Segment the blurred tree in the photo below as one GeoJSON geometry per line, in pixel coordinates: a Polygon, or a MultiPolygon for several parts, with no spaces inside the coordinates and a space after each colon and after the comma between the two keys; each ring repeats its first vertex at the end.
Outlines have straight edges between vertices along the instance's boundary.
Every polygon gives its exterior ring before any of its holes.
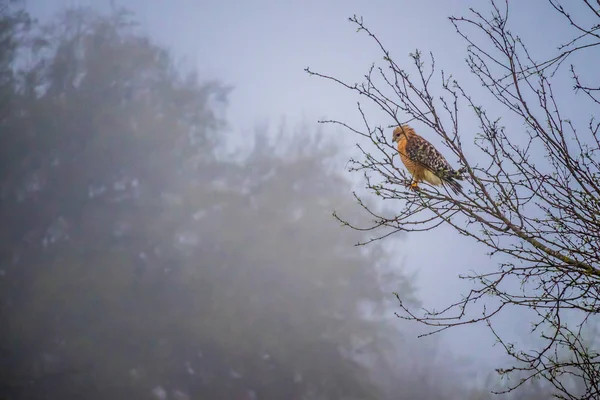
{"type": "MultiPolygon", "coordinates": [[[[214,155],[226,125],[215,110],[230,90],[215,82],[200,84],[195,74],[183,75],[167,52],[137,33],[132,15],[120,10],[106,17],[82,8],[63,12],[53,24],[36,28],[21,49],[28,63],[8,72],[10,108],[2,133],[3,168],[2,178],[0,307],[3,319],[0,332],[6,355],[0,374],[7,383],[0,391],[14,398],[82,397],[89,398],[147,398],[150,393],[178,398],[251,398],[254,394],[262,399],[379,398],[363,366],[352,356],[365,340],[381,344],[380,323],[362,318],[361,306],[370,304],[375,313],[382,311],[383,297],[373,265],[384,262],[384,250],[366,252],[347,246],[362,236],[340,229],[329,216],[333,207],[352,210],[353,204],[343,198],[350,185],[327,169],[326,163],[335,150],[316,141],[283,135],[279,142],[269,141],[267,132],[259,132],[253,152],[241,163],[219,160],[214,155]]],[[[410,296],[411,284],[398,276],[400,288],[410,296]]]]}

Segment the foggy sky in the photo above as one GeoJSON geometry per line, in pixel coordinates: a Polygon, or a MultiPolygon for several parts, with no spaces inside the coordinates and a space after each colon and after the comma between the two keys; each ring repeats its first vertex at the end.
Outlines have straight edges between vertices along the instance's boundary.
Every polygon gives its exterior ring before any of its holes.
{"type": "MultiPolygon", "coordinates": [[[[323,118],[357,122],[356,97],[328,82],[306,75],[304,67],[359,83],[372,61],[381,61],[381,53],[365,35],[356,33],[356,29],[346,19],[354,14],[362,15],[367,23],[393,53],[398,64],[408,62],[407,54],[417,48],[435,53],[437,65],[442,67],[464,83],[471,82],[474,89],[482,93],[468,73],[465,63],[465,42],[457,35],[447,16],[466,14],[470,6],[488,10],[488,1],[432,0],[383,0],[375,2],[363,0],[297,1],[265,0],[245,1],[219,0],[117,0],[117,4],[133,10],[142,24],[142,29],[198,70],[202,79],[216,78],[234,86],[227,115],[230,126],[231,142],[242,149],[257,122],[269,122],[276,125],[282,116],[292,123],[306,119],[310,122],[323,118]]],[[[492,269],[497,261],[487,258],[484,248],[458,235],[450,227],[441,227],[433,231],[413,234],[398,241],[398,262],[410,271],[419,270],[419,294],[427,306],[442,306],[468,292],[469,284],[458,279],[458,275],[473,270],[492,269]]],[[[511,20],[518,24],[519,32],[541,54],[564,33],[561,27],[540,33],[540,23],[548,26],[560,19],[543,0],[526,0],[511,12],[511,20]]],[[[472,327],[451,330],[446,338],[454,352],[484,360],[503,353],[497,348],[491,349],[492,340],[485,329],[472,327]]],[[[27,0],[27,7],[32,14],[44,20],[65,6],[91,5],[100,10],[108,10],[110,0],[27,0]]],[[[524,331],[528,328],[522,319],[511,317],[509,329],[524,331]]],[[[355,138],[349,134],[339,138],[348,152],[352,149],[355,138]]],[[[467,129],[476,129],[476,121],[467,118],[461,125],[467,129]]],[[[382,126],[393,121],[381,121],[382,126]]]]}

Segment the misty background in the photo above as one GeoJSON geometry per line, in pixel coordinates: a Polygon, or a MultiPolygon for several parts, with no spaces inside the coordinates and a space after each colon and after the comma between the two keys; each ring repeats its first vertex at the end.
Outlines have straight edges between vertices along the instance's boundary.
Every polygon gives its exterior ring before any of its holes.
{"type": "MultiPolygon", "coordinates": [[[[361,186],[360,178],[346,172],[345,163],[355,152],[355,137],[334,127],[316,123],[321,118],[360,123],[355,97],[304,72],[306,66],[352,81],[360,81],[372,62],[382,58],[377,49],[346,20],[351,14],[361,15],[400,60],[417,48],[435,53],[437,63],[468,85],[469,76],[464,65],[465,47],[446,17],[466,12],[477,1],[336,1],[322,2],[230,1],[27,1],[24,10],[40,22],[24,32],[22,25],[4,24],[2,34],[22,41],[13,49],[4,42],[1,61],[20,70],[2,69],[2,212],[0,286],[1,327],[0,399],[84,398],[147,399],[434,399],[547,398],[547,390],[536,382],[502,398],[488,393],[502,385],[492,370],[506,361],[485,328],[470,326],[419,339],[426,329],[396,319],[394,292],[432,309],[450,303],[470,289],[458,275],[495,266],[482,248],[444,228],[413,235],[397,236],[359,248],[352,245],[370,236],[340,226],[331,215],[334,209],[355,222],[369,220],[351,196],[361,186]]],[[[544,52],[551,37],[539,31],[557,21],[549,8],[532,1],[512,9],[516,21],[544,52]],[[540,26],[524,23],[535,13],[540,26]]],[[[517,314],[503,318],[518,340],[527,340],[527,319],[517,314]]],[[[15,18],[19,3],[6,14],[15,18]]]]}

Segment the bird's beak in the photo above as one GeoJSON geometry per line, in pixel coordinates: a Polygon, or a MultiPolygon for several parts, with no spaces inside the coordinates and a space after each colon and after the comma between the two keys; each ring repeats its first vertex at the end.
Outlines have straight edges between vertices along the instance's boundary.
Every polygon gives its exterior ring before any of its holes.
{"type": "Polygon", "coordinates": [[[397,142],[397,140],[398,142],[397,137],[393,137],[393,142],[397,142]]]}

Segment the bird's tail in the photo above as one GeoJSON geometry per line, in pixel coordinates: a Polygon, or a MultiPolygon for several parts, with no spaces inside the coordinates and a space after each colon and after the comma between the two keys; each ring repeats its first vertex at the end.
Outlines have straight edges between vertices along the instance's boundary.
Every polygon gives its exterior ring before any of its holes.
{"type": "Polygon", "coordinates": [[[457,195],[462,193],[462,185],[456,181],[456,178],[446,178],[443,183],[450,187],[453,191],[457,195]]]}
{"type": "Polygon", "coordinates": [[[442,179],[445,185],[449,186],[455,194],[462,194],[462,185],[457,180],[463,180],[464,178],[462,175],[464,171],[462,168],[457,171],[452,170],[448,172],[442,179]]]}

